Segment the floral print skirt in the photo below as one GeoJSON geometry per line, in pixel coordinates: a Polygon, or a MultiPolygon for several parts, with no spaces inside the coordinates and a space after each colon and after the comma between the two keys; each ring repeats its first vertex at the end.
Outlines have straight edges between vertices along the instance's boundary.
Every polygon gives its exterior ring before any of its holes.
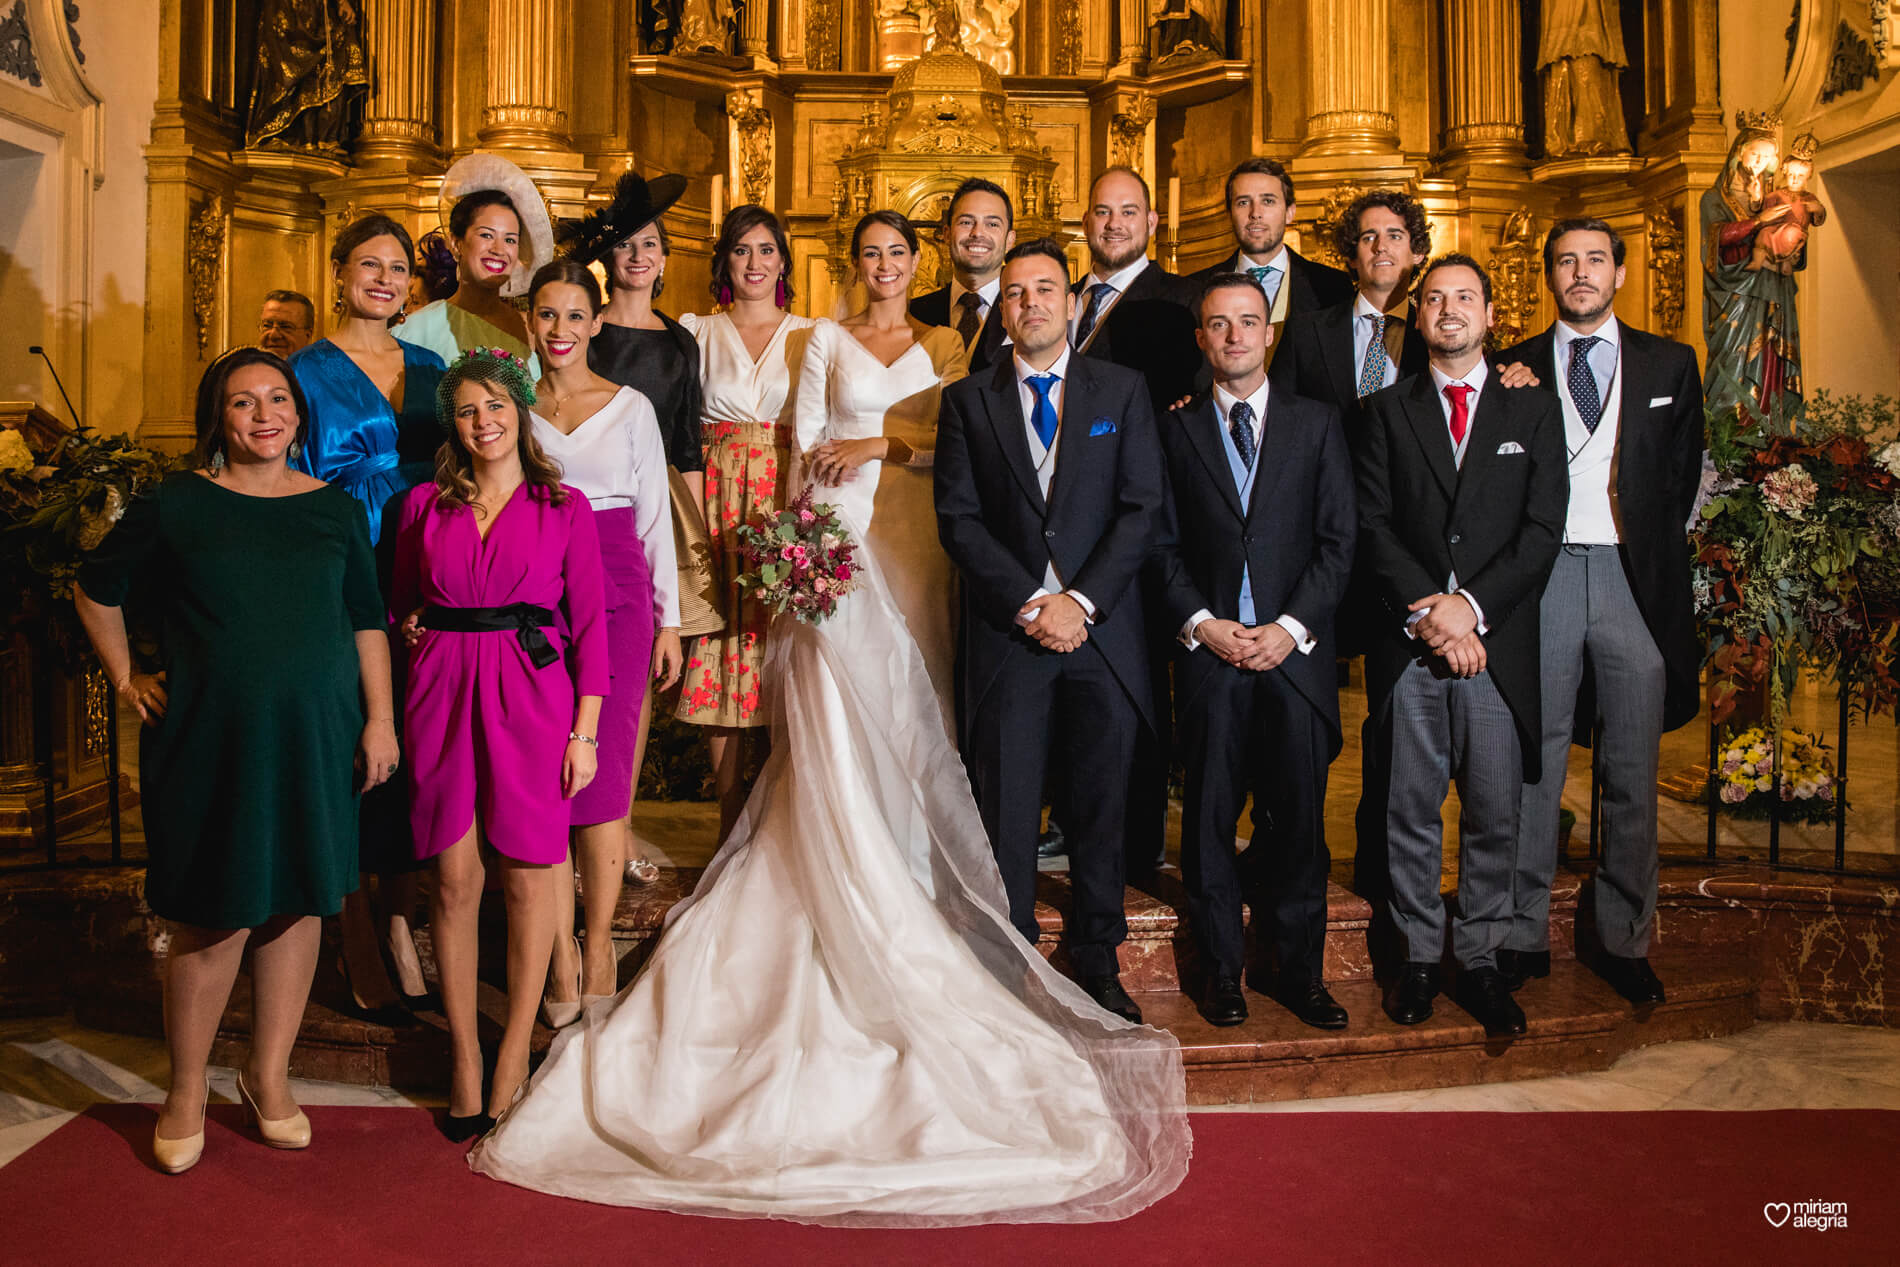
{"type": "Polygon", "coordinates": [[[736,582],[745,567],[736,532],[739,525],[775,515],[782,506],[794,442],[792,427],[759,422],[709,421],[704,427],[705,505],[714,564],[725,596],[726,625],[722,631],[692,639],[687,647],[677,719],[691,723],[725,727],[762,726],[768,720],[761,708],[760,674],[765,658],[765,634],[771,614],[757,602],[745,597],[736,582]]]}

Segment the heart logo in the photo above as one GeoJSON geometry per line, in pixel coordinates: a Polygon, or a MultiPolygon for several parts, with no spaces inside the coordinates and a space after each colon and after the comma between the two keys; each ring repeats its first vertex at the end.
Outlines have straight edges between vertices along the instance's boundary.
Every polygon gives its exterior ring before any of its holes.
{"type": "Polygon", "coordinates": [[[1778,1228],[1784,1225],[1788,1220],[1791,1214],[1791,1206],[1787,1203],[1779,1203],[1771,1202],[1764,1205],[1763,1210],[1764,1216],[1771,1225],[1778,1228]]]}

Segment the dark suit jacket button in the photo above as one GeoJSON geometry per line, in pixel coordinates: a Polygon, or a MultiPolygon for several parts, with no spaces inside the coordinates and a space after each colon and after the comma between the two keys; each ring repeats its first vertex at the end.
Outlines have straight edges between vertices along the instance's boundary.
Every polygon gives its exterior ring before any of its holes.
{"type": "Polygon", "coordinates": [[[1254,539],[1251,534],[1243,534],[1242,539],[1243,544],[1250,545],[1253,543],[1254,539]]]}
{"type": "Polygon", "coordinates": [[[1052,539],[1056,536],[1055,530],[1045,530],[1045,537],[1052,539]]]}
{"type": "Polygon", "coordinates": [[[1453,533],[1449,539],[1449,543],[1455,545],[1460,543],[1462,538],[1460,534],[1453,533]]]}

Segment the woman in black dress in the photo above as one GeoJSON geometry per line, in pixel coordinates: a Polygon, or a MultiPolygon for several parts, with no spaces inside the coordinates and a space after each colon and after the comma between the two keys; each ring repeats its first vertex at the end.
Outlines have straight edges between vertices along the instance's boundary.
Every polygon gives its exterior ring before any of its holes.
{"type": "Polygon", "coordinates": [[[139,757],[148,860],[145,900],[171,926],[163,1005],[172,1080],[154,1134],[154,1160],[171,1174],[191,1168],[203,1153],[207,1061],[245,950],[251,953],[254,998],[250,1055],[239,1071],[238,1094],[266,1142],[281,1149],[308,1146],[311,1127],[291,1097],[287,1072],[318,957],[321,917],[336,914],[357,883],[357,796],[394,775],[398,762],[385,624],[365,515],[352,495],[290,466],[309,421],[304,397],[285,361],[261,349],[243,348],[218,358],[200,381],[196,409],[197,469],[172,475],[133,506],[82,568],[75,591],[79,615],[119,697],[144,720],[139,757]],[[154,676],[135,671],[121,608],[134,588],[149,594],[159,620],[163,669],[154,676]]]}
{"type": "MultiPolygon", "coordinates": [[[[670,244],[660,216],[683,194],[687,183],[683,177],[663,174],[650,182],[631,172],[621,176],[612,204],[565,228],[568,257],[584,264],[600,263],[606,272],[608,296],[601,327],[588,346],[588,365],[599,376],[642,393],[654,407],[674,495],[675,541],[680,570],[683,635],[707,632],[722,623],[707,603],[713,588],[704,524],[704,459],[701,445],[699,351],[692,334],[653,305],[663,289],[670,244]],[[693,620],[695,595],[699,598],[698,621],[693,620]]],[[[617,990],[610,939],[588,939],[586,964],[575,963],[571,908],[563,903],[551,967],[550,1016],[571,1016],[568,1004],[617,990]],[[569,999],[577,973],[583,978],[578,1000],[569,999]]],[[[621,851],[608,855],[587,849],[580,858],[588,928],[606,927],[619,895],[621,870],[637,884],[652,884],[660,872],[628,832],[621,851]]],[[[633,779],[636,790],[652,712],[651,692],[642,705],[639,734],[634,752],[633,779]]]]}

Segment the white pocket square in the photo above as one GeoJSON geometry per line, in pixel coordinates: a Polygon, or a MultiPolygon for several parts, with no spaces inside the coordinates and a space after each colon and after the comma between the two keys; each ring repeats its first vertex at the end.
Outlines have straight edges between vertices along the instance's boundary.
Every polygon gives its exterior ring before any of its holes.
{"type": "Polygon", "coordinates": [[[1649,404],[1650,409],[1669,405],[1673,403],[1673,396],[1651,397],[1649,404]]]}
{"type": "Polygon", "coordinates": [[[1496,455],[1523,454],[1525,450],[1522,445],[1514,441],[1508,441],[1497,448],[1496,455]]]}

